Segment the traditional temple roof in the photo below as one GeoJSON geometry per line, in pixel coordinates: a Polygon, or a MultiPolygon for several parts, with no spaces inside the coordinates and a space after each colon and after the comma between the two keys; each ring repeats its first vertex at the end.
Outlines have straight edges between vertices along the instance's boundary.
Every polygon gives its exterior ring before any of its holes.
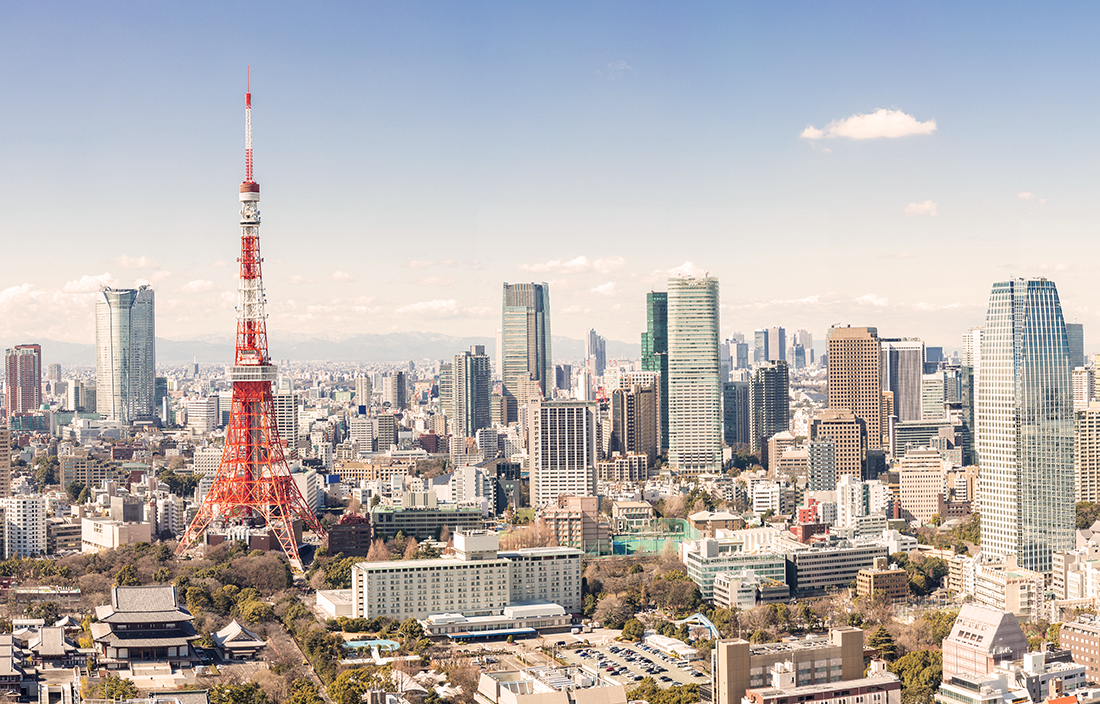
{"type": "Polygon", "coordinates": [[[42,627],[37,636],[31,639],[29,646],[30,650],[40,656],[62,656],[77,650],[76,646],[64,636],[64,629],[60,627],[42,627]]]}
{"type": "Polygon", "coordinates": [[[111,604],[96,607],[96,614],[98,621],[106,623],[162,623],[193,620],[192,616],[186,608],[180,604],[175,586],[170,585],[164,586],[137,586],[127,587],[117,586],[112,588],[111,604]]]}
{"type": "Polygon", "coordinates": [[[266,642],[259,636],[239,623],[235,618],[229,624],[212,635],[212,639],[218,647],[229,649],[257,649],[265,646],[266,642]]]}

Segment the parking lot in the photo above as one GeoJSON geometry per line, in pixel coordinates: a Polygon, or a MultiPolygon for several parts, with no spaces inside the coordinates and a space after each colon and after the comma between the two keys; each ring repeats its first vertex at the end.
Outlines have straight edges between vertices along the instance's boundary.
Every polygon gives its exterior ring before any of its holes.
{"type": "Polygon", "coordinates": [[[630,686],[646,677],[652,677],[661,688],[693,683],[701,685],[709,684],[709,677],[688,665],[682,668],[676,660],[654,649],[638,644],[619,643],[614,645],[559,651],[558,655],[569,664],[585,665],[611,680],[630,686]],[[618,652],[611,652],[613,647],[618,652]]]}

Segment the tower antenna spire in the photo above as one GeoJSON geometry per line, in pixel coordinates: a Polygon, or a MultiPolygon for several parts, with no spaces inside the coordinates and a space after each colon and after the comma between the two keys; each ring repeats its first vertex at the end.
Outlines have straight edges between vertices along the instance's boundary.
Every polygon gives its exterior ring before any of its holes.
{"type": "Polygon", "coordinates": [[[245,178],[244,182],[249,184],[254,183],[253,172],[252,128],[251,117],[250,67],[250,66],[246,68],[246,103],[245,146],[245,178]]]}

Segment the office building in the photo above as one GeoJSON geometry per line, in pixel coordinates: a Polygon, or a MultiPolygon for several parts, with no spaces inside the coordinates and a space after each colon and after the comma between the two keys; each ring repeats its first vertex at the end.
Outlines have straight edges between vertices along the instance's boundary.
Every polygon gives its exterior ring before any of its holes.
{"type": "Polygon", "coordinates": [[[195,433],[206,434],[217,428],[219,424],[219,396],[209,396],[208,397],[192,398],[186,401],[187,417],[187,424],[195,433]]]}
{"type": "Polygon", "coordinates": [[[37,344],[26,344],[7,349],[5,359],[5,385],[4,404],[9,416],[35,413],[40,409],[42,402],[42,374],[41,347],[37,344]]]}
{"type": "Polygon", "coordinates": [[[905,569],[898,568],[890,569],[887,558],[876,558],[875,562],[872,567],[861,569],[858,574],[856,584],[856,594],[860,597],[873,597],[877,594],[881,594],[889,603],[905,603],[908,598],[908,574],[905,569]]]}
{"type": "Polygon", "coordinates": [[[997,560],[1014,554],[1019,567],[1038,572],[1050,572],[1052,553],[1072,549],[1075,543],[1074,472],[1074,423],[1068,346],[1061,308],[1055,283],[1043,278],[1006,280],[993,285],[983,334],[977,408],[981,468],[981,541],[983,558],[997,560]]]}
{"type": "Polygon", "coordinates": [[[557,505],[543,508],[538,515],[539,524],[554,536],[557,546],[575,548],[591,555],[611,554],[610,524],[600,522],[599,507],[600,499],[596,496],[563,496],[559,498],[557,505]]]}
{"type": "MultiPolygon", "coordinates": [[[[854,412],[844,409],[827,408],[817,411],[811,420],[809,428],[809,439],[812,443],[829,439],[833,444],[832,453],[833,485],[843,477],[848,476],[856,480],[862,479],[866,458],[868,435],[864,421],[856,416],[854,412]]],[[[821,478],[825,485],[829,483],[827,479],[821,478]]]]}
{"type": "Polygon", "coordinates": [[[633,383],[627,388],[618,388],[611,392],[611,432],[610,451],[624,454],[646,454],[651,462],[656,459],[659,448],[660,429],[659,422],[659,382],[657,377],[653,377],[648,383],[633,383]]]}
{"type": "Polygon", "coordinates": [[[751,445],[751,414],[750,389],[751,383],[747,381],[728,381],[723,383],[723,433],[726,446],[751,445]]]}
{"type": "Polygon", "coordinates": [[[828,407],[835,409],[849,409],[865,423],[868,450],[878,450],[882,447],[883,433],[883,396],[881,380],[881,345],[875,327],[834,327],[829,329],[827,366],[828,374],[828,407]]]}
{"type": "Polygon", "coordinates": [[[298,446],[299,424],[299,407],[296,395],[291,391],[284,391],[280,390],[273,394],[273,401],[276,423],[280,440],[285,446],[296,450],[298,446]]]}
{"type": "Polygon", "coordinates": [[[1072,370],[1073,406],[1074,411],[1080,411],[1088,408],[1089,404],[1093,399],[1093,394],[1095,383],[1095,376],[1094,369],[1090,367],[1077,367],[1072,370]]]}
{"type": "Polygon", "coordinates": [[[712,655],[712,670],[714,674],[714,704],[741,704],[748,689],[769,686],[768,671],[782,663],[791,663],[795,686],[819,685],[860,679],[864,671],[864,635],[862,630],[851,627],[833,628],[828,635],[793,639],[778,643],[754,644],[738,639],[717,641],[712,655]]]}
{"type": "MultiPolygon", "coordinates": [[[[1071,652],[1073,661],[1085,667],[1088,680],[1093,681],[1100,681],[1100,624],[1093,615],[1082,614],[1073,621],[1062,623],[1059,632],[1059,638],[1058,642],[1061,647],[1071,652]]],[[[1009,613],[1005,615],[1013,618],[1009,613]]]]}
{"type": "Polygon", "coordinates": [[[359,376],[355,378],[355,390],[354,401],[355,405],[370,407],[373,393],[373,385],[370,376],[359,376]]]}
{"type": "Polygon", "coordinates": [[[881,339],[881,377],[882,391],[893,392],[895,414],[900,421],[920,420],[922,416],[922,395],[921,380],[924,369],[925,347],[922,340],[906,338],[902,339],[881,339]]]}
{"type": "MultiPolygon", "coordinates": [[[[833,590],[849,586],[858,579],[859,570],[874,566],[876,558],[888,558],[886,545],[863,543],[845,546],[816,548],[787,554],[787,583],[793,595],[799,598],[823,596],[833,590]]],[[[881,535],[886,523],[884,519],[876,534],[881,535]]]]}
{"type": "Polygon", "coordinates": [[[97,411],[106,420],[120,421],[125,424],[151,422],[156,419],[155,398],[155,310],[153,290],[145,285],[137,289],[117,289],[105,288],[99,292],[96,304],[96,393],[97,411]]]}
{"type": "Polygon", "coordinates": [[[947,387],[944,371],[940,370],[930,374],[922,375],[922,420],[941,420],[947,418],[947,387]]]}
{"type": "Polygon", "coordinates": [[[1074,437],[1074,473],[1075,501],[1084,501],[1095,502],[1100,501],[1100,402],[1091,402],[1087,408],[1076,413],[1076,431],[1074,437]]]}
{"type": "Polygon", "coordinates": [[[592,402],[565,400],[550,401],[534,401],[528,404],[528,451],[530,460],[531,504],[537,507],[556,504],[560,495],[596,496],[595,464],[597,460],[596,427],[596,404],[592,402]]]}
{"type": "Polygon", "coordinates": [[[382,403],[397,413],[406,408],[408,404],[408,388],[407,375],[405,371],[394,371],[383,377],[382,403]]]}
{"type": "Polygon", "coordinates": [[[646,294],[647,330],[641,334],[641,361],[643,370],[659,374],[660,394],[659,392],[661,434],[660,441],[660,452],[666,452],[669,446],[668,429],[669,412],[668,399],[668,294],[663,292],[650,292],[646,294]]]}
{"type": "Polygon", "coordinates": [[[484,350],[484,346],[475,345],[467,352],[457,355],[453,359],[451,375],[453,387],[452,391],[451,410],[448,415],[452,420],[452,433],[457,436],[466,437],[473,437],[479,430],[490,426],[490,401],[492,381],[491,363],[484,350]]]}
{"type": "Polygon", "coordinates": [[[673,277],[668,280],[669,465],[674,472],[689,474],[720,471],[722,467],[722,388],[719,377],[719,283],[715,277],[673,277]]]}
{"type": "Polygon", "coordinates": [[[416,506],[395,506],[380,504],[370,510],[371,531],[375,538],[393,539],[398,533],[420,541],[438,539],[445,526],[451,533],[461,530],[475,530],[481,528],[483,518],[481,508],[474,506],[436,505],[416,506]]]}
{"type": "Polygon", "coordinates": [[[1067,342],[1070,358],[1070,368],[1082,367],[1086,365],[1086,360],[1084,352],[1084,339],[1083,324],[1072,322],[1065,323],[1067,342]]]}
{"type": "Polygon", "coordinates": [[[904,517],[924,524],[934,515],[938,515],[939,503],[944,494],[945,480],[944,463],[939,450],[922,448],[908,450],[900,460],[900,504],[904,517]]]}
{"type": "Polygon", "coordinates": [[[767,445],[767,440],[777,433],[789,430],[790,422],[789,368],[785,361],[762,363],[753,373],[749,386],[749,416],[750,447],[752,452],[765,453],[767,445]]]}
{"type": "Polygon", "coordinates": [[[6,451],[0,451],[0,499],[11,496],[11,439],[10,430],[6,427],[0,424],[0,448],[10,448],[6,451]]]}
{"type": "Polygon", "coordinates": [[[549,288],[547,283],[504,283],[502,307],[502,374],[506,424],[519,421],[519,407],[529,402],[534,388],[529,382],[534,381],[542,398],[548,399],[553,397],[551,385],[554,379],[552,361],[549,288]]]}
{"type": "Polygon", "coordinates": [[[536,601],[557,603],[569,613],[579,613],[581,608],[581,551],[573,548],[532,548],[500,553],[498,535],[481,531],[459,531],[455,533],[455,557],[399,562],[360,562],[352,566],[353,617],[366,618],[383,616],[400,621],[442,614],[460,614],[467,617],[498,615],[506,607],[514,603],[536,601]]]}
{"type": "Polygon", "coordinates": [[[785,329],[781,327],[766,328],[766,348],[765,361],[773,361],[780,360],[787,361],[789,365],[793,360],[788,360],[786,354],[787,350],[786,333],[785,329]]]}
{"type": "Polygon", "coordinates": [[[46,534],[47,504],[46,498],[41,496],[22,495],[1,499],[0,503],[3,507],[4,533],[4,554],[5,560],[14,556],[25,557],[45,555],[47,550],[46,534]]]}
{"type": "Polygon", "coordinates": [[[991,673],[998,663],[1020,660],[1029,650],[1028,640],[1015,616],[1011,613],[974,604],[964,604],[960,609],[948,637],[944,639],[942,646],[944,675],[960,674],[981,675],[991,673]]]}
{"type": "Polygon", "coordinates": [[[863,704],[902,704],[902,683],[898,676],[890,672],[884,661],[873,661],[868,676],[857,679],[832,683],[795,686],[796,676],[793,663],[778,663],[768,671],[769,681],[766,687],[747,689],[742,704],[788,704],[792,702],[812,701],[816,704],[848,704],[853,701],[863,704]]]}
{"type": "Polygon", "coordinates": [[[602,377],[606,367],[606,342],[605,338],[597,334],[594,329],[590,329],[586,334],[585,339],[585,353],[586,363],[595,377],[602,377]]]}
{"type": "Polygon", "coordinates": [[[807,490],[812,491],[835,491],[837,479],[836,464],[836,452],[837,442],[831,437],[824,436],[808,442],[808,483],[807,490]]]}
{"type": "Polygon", "coordinates": [[[682,542],[680,549],[680,556],[688,570],[688,575],[699,588],[703,600],[713,601],[715,577],[720,573],[750,570],[759,577],[786,581],[786,558],[782,552],[772,551],[765,547],[749,547],[743,533],[739,532],[735,538],[702,538],[698,540],[682,542]]]}

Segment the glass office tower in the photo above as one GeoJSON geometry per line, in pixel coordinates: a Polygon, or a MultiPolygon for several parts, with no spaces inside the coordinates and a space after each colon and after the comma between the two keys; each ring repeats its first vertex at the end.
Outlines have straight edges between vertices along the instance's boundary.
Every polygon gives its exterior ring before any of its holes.
{"type": "Polygon", "coordinates": [[[137,289],[121,289],[103,288],[96,302],[96,409],[105,419],[119,421],[127,424],[155,422],[155,319],[154,292],[150,287],[144,286],[137,289]]]}
{"type": "Polygon", "coordinates": [[[1007,280],[993,284],[981,346],[981,374],[978,381],[977,410],[981,463],[981,544],[983,558],[998,561],[1013,553],[1019,566],[1044,573],[1052,570],[1052,553],[1075,548],[1074,465],[1074,423],[1069,344],[1056,286],[1052,281],[1039,278],[1007,280]]]}
{"type": "Polygon", "coordinates": [[[536,383],[543,399],[553,398],[554,377],[552,364],[549,291],[547,283],[504,283],[502,307],[502,389],[505,405],[505,423],[518,421],[518,407],[530,401],[530,382],[536,383]]]}

